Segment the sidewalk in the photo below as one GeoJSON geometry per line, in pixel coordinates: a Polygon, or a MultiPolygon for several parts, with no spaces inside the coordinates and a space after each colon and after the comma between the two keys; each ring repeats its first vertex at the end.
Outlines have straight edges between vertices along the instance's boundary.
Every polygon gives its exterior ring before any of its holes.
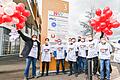
{"type": "MultiPolygon", "coordinates": [[[[8,57],[0,57],[0,79],[3,80],[23,80],[23,71],[25,67],[25,60],[22,58],[17,57],[19,56],[10,56],[8,57]]],[[[85,76],[86,78],[85,74],[82,74],[77,77],[77,79],[73,74],[72,76],[68,76],[68,74],[63,75],[65,74],[56,75],[55,73],[50,73],[49,76],[45,77],[40,77],[37,79],[30,79],[33,80],[86,80],[85,76]]],[[[119,74],[116,66],[113,62],[112,65],[112,70],[113,68],[111,76],[111,80],[120,80],[120,74],[119,74]]],[[[98,79],[97,77],[93,77],[93,80],[98,80],[98,79]]],[[[37,65],[39,68],[39,61],[37,65]]],[[[31,74],[31,71],[30,72],[31,74]]]]}
{"type": "MultiPolygon", "coordinates": [[[[8,56],[0,57],[0,74],[3,73],[9,73],[16,72],[23,71],[26,65],[25,64],[25,59],[24,58],[20,58],[18,55],[11,55],[13,56],[8,56]]],[[[38,62],[37,67],[39,67],[39,63],[38,62]]]]}

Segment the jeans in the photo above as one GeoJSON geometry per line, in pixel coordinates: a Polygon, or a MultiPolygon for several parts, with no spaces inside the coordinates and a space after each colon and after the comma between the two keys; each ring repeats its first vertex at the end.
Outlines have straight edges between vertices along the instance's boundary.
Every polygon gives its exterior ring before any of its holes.
{"type": "Polygon", "coordinates": [[[64,59],[58,59],[60,60],[56,60],[56,74],[60,73],[59,72],[59,67],[60,65],[60,61],[62,65],[62,72],[65,73],[64,70],[65,72],[65,65],[64,67],[65,61],[64,59]]]}
{"type": "Polygon", "coordinates": [[[26,57],[26,67],[24,72],[24,76],[27,77],[29,76],[29,69],[32,61],[32,76],[36,76],[36,63],[37,59],[32,57],[28,57],[27,59],[26,57]]]}
{"type": "Polygon", "coordinates": [[[86,65],[87,63],[86,58],[82,57],[79,56],[78,59],[78,70],[79,72],[87,70],[86,69],[86,65]]]}
{"type": "Polygon", "coordinates": [[[46,66],[46,77],[48,75],[49,67],[49,62],[44,62],[43,60],[42,65],[42,72],[41,76],[45,75],[44,74],[45,68],[45,64],[46,66]]]}
{"type": "Polygon", "coordinates": [[[93,74],[96,74],[98,70],[98,57],[94,57],[93,60],[93,74]]]}
{"type": "Polygon", "coordinates": [[[96,74],[98,69],[98,57],[93,57],[95,58],[91,58],[87,59],[86,64],[86,66],[85,73],[88,74],[88,60],[92,60],[93,62],[93,74],[96,74]]]}
{"type": "Polygon", "coordinates": [[[75,73],[77,73],[78,72],[77,67],[77,62],[69,61],[68,60],[70,67],[70,74],[72,74],[74,70],[74,74],[75,73]],[[74,65],[74,69],[73,68],[74,65]]]}
{"type": "Polygon", "coordinates": [[[110,60],[109,59],[103,60],[105,59],[101,59],[100,62],[100,76],[101,80],[104,80],[105,73],[106,73],[107,80],[110,80],[110,60]],[[105,69],[106,67],[106,72],[104,73],[104,67],[105,69]],[[105,67],[104,66],[105,64],[105,67]]]}

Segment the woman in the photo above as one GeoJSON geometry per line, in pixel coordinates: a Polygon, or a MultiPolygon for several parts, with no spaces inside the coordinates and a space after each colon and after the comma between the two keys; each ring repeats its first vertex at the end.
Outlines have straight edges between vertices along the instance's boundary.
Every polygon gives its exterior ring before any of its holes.
{"type": "Polygon", "coordinates": [[[50,61],[51,63],[51,56],[50,51],[51,51],[50,47],[49,40],[48,38],[45,38],[45,44],[42,45],[42,54],[41,58],[42,64],[42,72],[41,77],[45,75],[44,74],[45,67],[46,65],[46,76],[48,76],[49,66],[50,61]]]}

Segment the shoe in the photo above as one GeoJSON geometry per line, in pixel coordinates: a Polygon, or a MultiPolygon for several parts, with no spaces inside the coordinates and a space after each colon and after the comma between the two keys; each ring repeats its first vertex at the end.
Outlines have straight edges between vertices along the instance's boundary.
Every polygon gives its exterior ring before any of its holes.
{"type": "Polygon", "coordinates": [[[78,77],[78,74],[76,72],[75,77],[78,77]]]}
{"type": "Polygon", "coordinates": [[[35,79],[39,77],[37,76],[32,76],[32,80],[34,77],[35,79]]]}
{"type": "Polygon", "coordinates": [[[63,74],[66,74],[66,72],[63,72],[63,74]]]}
{"type": "Polygon", "coordinates": [[[67,75],[69,76],[73,75],[71,74],[71,73],[67,75]]]}
{"type": "Polygon", "coordinates": [[[43,74],[42,73],[40,77],[43,77],[45,75],[43,74]]]}
{"type": "Polygon", "coordinates": [[[44,75],[47,76],[48,76],[48,74],[44,75]]]}
{"type": "Polygon", "coordinates": [[[56,73],[56,75],[59,75],[59,73],[56,73]]]}

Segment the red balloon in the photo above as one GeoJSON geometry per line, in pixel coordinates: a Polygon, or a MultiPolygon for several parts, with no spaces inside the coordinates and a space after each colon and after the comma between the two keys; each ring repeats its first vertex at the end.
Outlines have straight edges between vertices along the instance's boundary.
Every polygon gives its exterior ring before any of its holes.
{"type": "Polygon", "coordinates": [[[18,5],[24,7],[25,9],[25,5],[22,3],[18,3],[18,5]]]}
{"type": "Polygon", "coordinates": [[[107,28],[110,30],[113,26],[110,24],[106,26],[108,27],[107,28]]]}
{"type": "Polygon", "coordinates": [[[103,22],[107,20],[105,19],[107,19],[105,14],[102,14],[100,17],[100,21],[103,22]]]}
{"type": "Polygon", "coordinates": [[[22,12],[26,9],[25,8],[24,6],[20,4],[19,6],[19,3],[16,7],[16,11],[17,10],[21,12],[22,12]]]}
{"type": "Polygon", "coordinates": [[[109,30],[105,33],[108,35],[112,35],[113,34],[112,30],[109,30]]]}
{"type": "Polygon", "coordinates": [[[23,29],[24,25],[24,23],[19,23],[15,25],[17,26],[17,30],[23,29]]]}
{"type": "Polygon", "coordinates": [[[0,24],[4,23],[3,22],[3,20],[1,16],[0,18],[0,24]]]}
{"type": "Polygon", "coordinates": [[[96,22],[93,18],[90,22],[90,24],[93,28],[94,27],[96,26],[96,22]]]}
{"type": "Polygon", "coordinates": [[[29,17],[30,15],[30,11],[29,10],[25,10],[22,14],[24,16],[29,17]]]}
{"type": "Polygon", "coordinates": [[[106,23],[104,22],[103,21],[100,25],[101,30],[102,29],[105,29],[106,27],[106,23]]]}
{"type": "Polygon", "coordinates": [[[109,7],[105,7],[103,11],[103,15],[104,14],[111,9],[109,7]]]}
{"type": "Polygon", "coordinates": [[[95,32],[101,32],[102,29],[98,26],[99,27],[96,27],[93,29],[97,31],[95,32]]]}
{"type": "Polygon", "coordinates": [[[120,23],[118,22],[114,22],[112,25],[113,28],[118,28],[120,25],[120,23]]]}
{"type": "Polygon", "coordinates": [[[4,22],[11,22],[12,20],[12,18],[11,17],[7,15],[3,15],[2,19],[3,19],[4,22]]]}
{"type": "Polygon", "coordinates": [[[106,25],[109,25],[110,23],[110,19],[108,19],[105,21],[106,25]]]}
{"type": "Polygon", "coordinates": [[[95,18],[96,24],[96,26],[99,26],[101,22],[100,19],[100,17],[96,17],[98,18],[95,18]]]}
{"type": "Polygon", "coordinates": [[[105,33],[109,31],[111,29],[106,28],[101,31],[104,33],[105,33]]]}
{"type": "Polygon", "coordinates": [[[97,16],[101,16],[102,11],[100,10],[102,9],[98,9],[97,8],[96,13],[97,16]]]}
{"type": "Polygon", "coordinates": [[[21,16],[17,19],[19,19],[19,23],[22,23],[26,21],[26,17],[25,16],[21,16]]]}
{"type": "Polygon", "coordinates": [[[110,10],[108,11],[107,11],[105,15],[106,15],[106,18],[110,18],[112,16],[113,12],[110,10]]]}
{"type": "Polygon", "coordinates": [[[21,12],[17,10],[16,10],[13,15],[12,17],[17,17],[18,19],[21,15],[21,12]]]}

